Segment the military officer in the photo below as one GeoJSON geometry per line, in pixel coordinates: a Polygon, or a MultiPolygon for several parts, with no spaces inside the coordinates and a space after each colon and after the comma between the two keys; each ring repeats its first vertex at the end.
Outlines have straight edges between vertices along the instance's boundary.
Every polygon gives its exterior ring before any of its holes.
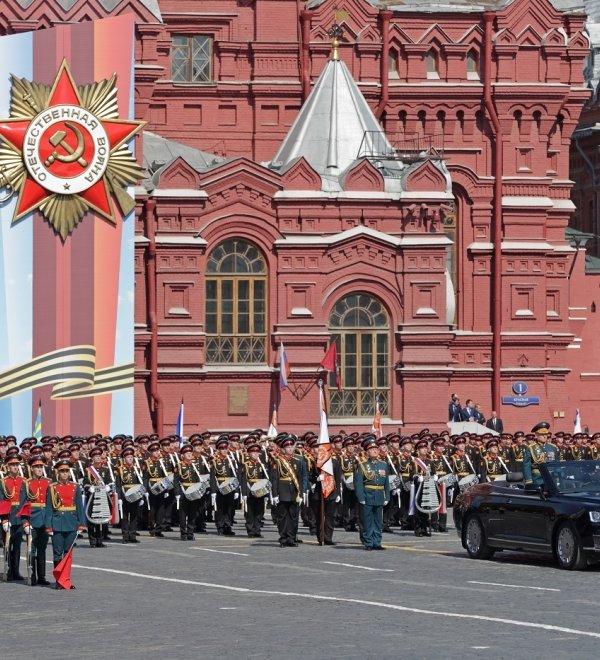
{"type": "MultiPolygon", "coordinates": [[[[48,487],[46,496],[45,517],[45,525],[47,534],[52,538],[53,552],[53,561],[55,568],[74,544],[77,534],[85,530],[85,516],[83,506],[81,487],[70,480],[70,474],[71,464],[67,459],[58,461],[55,467],[57,480],[48,487]]],[[[58,583],[55,588],[60,589],[58,583]]]]}
{"type": "Polygon", "coordinates": [[[550,425],[546,422],[540,422],[531,429],[536,438],[525,448],[523,462],[523,467],[524,481],[526,486],[530,485],[537,486],[543,485],[543,479],[539,467],[541,463],[558,460],[558,448],[553,444],[547,442],[546,438],[548,437],[550,425]]]}
{"type": "Polygon", "coordinates": [[[410,510],[410,498],[411,482],[413,474],[413,462],[412,457],[413,445],[410,436],[405,436],[400,443],[400,455],[398,459],[398,463],[400,476],[402,482],[400,494],[400,505],[401,509],[400,514],[401,530],[414,530],[414,516],[410,510]]]}
{"type": "Polygon", "coordinates": [[[31,506],[30,522],[32,534],[32,554],[31,558],[32,566],[32,574],[31,585],[47,586],[51,583],[46,580],[46,551],[49,539],[45,525],[45,511],[47,491],[51,481],[44,476],[44,459],[40,456],[34,456],[28,461],[31,472],[31,477],[25,484],[27,498],[31,506]]]}
{"type": "MultiPolygon", "coordinates": [[[[98,447],[96,447],[90,451],[91,463],[85,468],[85,472],[83,478],[83,487],[88,497],[92,496],[94,489],[101,488],[110,493],[112,477],[107,465],[103,464],[102,450],[98,447]]],[[[106,547],[103,541],[103,535],[102,524],[98,524],[90,523],[88,530],[89,542],[91,547],[96,548],[101,548],[106,547]]],[[[73,473],[72,463],[68,460],[70,467],[70,472],[73,473]]]]}
{"type": "Polygon", "coordinates": [[[343,477],[342,490],[342,506],[344,526],[346,531],[356,531],[356,527],[358,520],[358,503],[354,488],[354,465],[356,449],[354,438],[349,436],[343,439],[343,448],[340,462],[343,477]]]}
{"type": "Polygon", "coordinates": [[[366,550],[383,550],[382,542],[383,520],[383,509],[390,499],[389,480],[389,464],[379,459],[379,449],[376,439],[374,438],[364,443],[367,454],[367,459],[359,463],[355,479],[355,489],[357,498],[362,508],[363,526],[363,542],[366,550]]]}
{"type": "Polygon", "coordinates": [[[486,454],[481,461],[481,467],[482,471],[480,476],[484,482],[490,482],[494,481],[503,475],[505,475],[510,471],[499,454],[499,449],[498,440],[494,439],[489,439],[486,444],[486,454]]]}
{"type": "Polygon", "coordinates": [[[145,464],[145,477],[147,481],[147,489],[149,492],[149,506],[152,520],[152,524],[150,530],[150,535],[161,538],[164,537],[164,532],[166,527],[165,520],[165,491],[158,493],[152,492],[152,487],[156,486],[164,479],[168,479],[170,473],[161,455],[161,447],[159,442],[154,441],[149,444],[148,449],[150,455],[145,464]]]}

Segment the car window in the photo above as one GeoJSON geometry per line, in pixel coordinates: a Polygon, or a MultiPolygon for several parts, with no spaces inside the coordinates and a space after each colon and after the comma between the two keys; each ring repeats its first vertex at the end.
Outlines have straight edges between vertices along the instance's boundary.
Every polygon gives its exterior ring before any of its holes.
{"type": "Polygon", "coordinates": [[[567,461],[559,463],[549,463],[545,466],[552,481],[557,489],[561,493],[588,492],[600,492],[600,461],[567,461]]]}

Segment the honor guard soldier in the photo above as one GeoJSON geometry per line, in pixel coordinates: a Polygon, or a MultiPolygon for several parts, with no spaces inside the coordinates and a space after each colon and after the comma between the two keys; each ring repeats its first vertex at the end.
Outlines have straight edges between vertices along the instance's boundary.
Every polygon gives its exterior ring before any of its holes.
{"type": "Polygon", "coordinates": [[[320,470],[318,466],[318,453],[319,443],[317,438],[310,441],[310,446],[313,457],[311,470],[308,476],[309,482],[309,500],[315,521],[315,534],[320,545],[335,545],[333,534],[335,523],[335,505],[341,501],[341,467],[336,454],[332,456],[333,473],[335,484],[332,492],[324,497],[320,470]]]}
{"type": "Polygon", "coordinates": [[[499,448],[497,439],[489,439],[486,444],[486,455],[482,458],[481,465],[482,470],[481,477],[485,482],[492,482],[496,480],[500,477],[507,474],[509,470],[506,464],[500,456],[498,452],[499,448]]]}
{"type": "Polygon", "coordinates": [[[523,469],[524,479],[525,485],[541,486],[544,482],[539,467],[541,463],[558,460],[558,452],[556,446],[546,441],[549,433],[550,424],[546,422],[541,422],[532,428],[532,432],[535,437],[531,443],[526,447],[524,452],[523,469]]]}
{"type": "Polygon", "coordinates": [[[411,482],[413,474],[413,462],[412,457],[413,445],[410,437],[406,436],[400,441],[400,455],[398,460],[399,470],[401,480],[400,503],[400,521],[402,530],[414,530],[414,517],[410,510],[410,498],[411,482]]]}
{"type": "Polygon", "coordinates": [[[49,537],[46,531],[45,518],[45,512],[47,492],[51,482],[44,475],[44,459],[40,456],[33,456],[29,461],[31,477],[26,483],[26,495],[31,507],[30,521],[32,536],[31,568],[32,574],[31,585],[47,586],[51,583],[46,580],[46,553],[49,537]]]}
{"type": "Polygon", "coordinates": [[[389,465],[379,458],[379,449],[376,439],[374,438],[366,441],[364,445],[367,453],[367,459],[359,463],[355,479],[356,496],[362,508],[363,526],[363,542],[366,550],[382,550],[383,510],[390,498],[389,481],[389,465]]]}
{"type": "Polygon", "coordinates": [[[121,450],[121,464],[116,470],[116,486],[122,511],[121,516],[121,523],[122,543],[139,543],[136,533],[137,532],[139,515],[144,501],[144,481],[142,472],[135,463],[135,451],[133,447],[128,447],[121,450]],[[131,501],[127,499],[127,494],[134,488],[138,494],[142,494],[140,498],[131,501]]]}
{"type": "Polygon", "coordinates": [[[157,484],[168,478],[170,474],[161,455],[161,446],[159,442],[154,441],[149,444],[148,449],[150,455],[145,464],[149,505],[152,522],[150,526],[150,535],[161,538],[164,537],[164,532],[166,527],[165,520],[165,506],[167,490],[163,490],[159,492],[153,492],[153,488],[158,490],[157,484]]]}
{"type": "Polygon", "coordinates": [[[2,526],[4,535],[5,560],[4,565],[5,577],[7,581],[15,580],[20,581],[24,579],[19,570],[21,546],[23,534],[30,534],[30,522],[19,515],[20,510],[26,499],[25,479],[20,473],[20,459],[17,448],[13,450],[9,448],[4,468],[4,476],[0,481],[0,501],[6,501],[9,506],[9,511],[1,516],[2,526]]]}
{"type": "Polygon", "coordinates": [[[288,436],[280,441],[281,452],[274,461],[271,477],[272,487],[272,503],[277,506],[277,519],[280,547],[297,547],[296,537],[298,525],[298,507],[303,498],[303,470],[302,463],[298,457],[294,455],[295,439],[288,436]]]}
{"type": "MultiPolygon", "coordinates": [[[[69,460],[61,460],[55,466],[57,477],[57,481],[51,484],[47,489],[45,519],[46,532],[52,538],[54,567],[56,567],[74,544],[78,533],[85,530],[85,518],[82,497],[82,491],[79,485],[70,480],[70,472],[71,466],[69,460]]],[[[57,584],[56,589],[62,588],[57,584]]]]}
{"type": "Polygon", "coordinates": [[[246,447],[247,456],[242,462],[240,474],[240,480],[242,499],[245,510],[245,521],[248,538],[262,538],[261,528],[263,523],[265,508],[265,500],[271,489],[268,470],[261,458],[261,445],[256,441],[250,441],[246,447]],[[257,490],[257,484],[264,487],[257,490]]]}
{"type": "Polygon", "coordinates": [[[194,533],[202,502],[200,492],[203,486],[202,474],[207,474],[202,465],[195,459],[193,447],[189,443],[181,446],[180,459],[174,475],[174,490],[178,505],[179,513],[180,539],[184,541],[194,540],[194,533]]]}
{"type": "Polygon", "coordinates": [[[215,454],[212,459],[210,478],[211,495],[212,505],[215,512],[215,521],[218,534],[228,536],[236,535],[232,528],[236,505],[239,495],[239,482],[234,462],[228,451],[229,443],[228,436],[224,434],[217,439],[215,454]]]}
{"type": "MultiPolygon", "coordinates": [[[[437,437],[432,442],[433,453],[431,457],[431,461],[433,470],[438,477],[443,477],[454,473],[451,462],[444,453],[446,441],[443,437],[437,437]]],[[[432,514],[431,522],[433,531],[447,533],[447,515],[445,506],[440,506],[440,512],[432,514]]],[[[441,492],[441,497],[446,497],[446,489],[440,486],[441,492]]]]}
{"type": "MultiPolygon", "coordinates": [[[[436,475],[429,457],[429,442],[426,436],[415,442],[415,450],[417,454],[413,463],[413,486],[415,494],[415,501],[419,485],[427,477],[428,471],[430,475],[436,475]]],[[[429,516],[421,511],[415,505],[414,520],[415,526],[414,528],[415,536],[431,536],[431,532],[429,524],[429,516]]]]}

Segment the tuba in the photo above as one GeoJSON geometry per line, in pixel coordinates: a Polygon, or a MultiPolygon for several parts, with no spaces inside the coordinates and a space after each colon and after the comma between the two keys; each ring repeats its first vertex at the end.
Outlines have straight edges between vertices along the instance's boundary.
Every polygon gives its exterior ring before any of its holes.
{"type": "Polygon", "coordinates": [[[106,524],[111,520],[112,514],[108,495],[104,486],[92,486],[86,509],[86,516],[89,522],[93,524],[100,525],[106,524]]]}
{"type": "Polygon", "coordinates": [[[436,513],[440,509],[441,501],[440,492],[435,478],[428,472],[419,485],[415,497],[415,507],[422,513],[429,515],[436,513]]]}

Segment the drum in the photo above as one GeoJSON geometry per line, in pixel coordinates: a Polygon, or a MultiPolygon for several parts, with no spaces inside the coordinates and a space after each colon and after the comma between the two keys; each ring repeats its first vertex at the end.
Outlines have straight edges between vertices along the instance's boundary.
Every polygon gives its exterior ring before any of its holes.
{"type": "Polygon", "coordinates": [[[239,483],[238,479],[234,477],[235,478],[230,478],[223,481],[218,484],[218,488],[221,494],[224,495],[230,494],[239,488],[239,483]]]}
{"type": "Polygon", "coordinates": [[[210,479],[210,475],[201,475],[199,482],[193,484],[187,488],[183,489],[183,493],[185,498],[191,501],[199,500],[203,497],[207,490],[209,486],[210,479]]]}
{"type": "Polygon", "coordinates": [[[443,476],[439,478],[438,482],[441,484],[445,484],[446,487],[449,488],[455,485],[458,481],[458,480],[455,474],[451,473],[448,474],[443,476]]]}
{"type": "Polygon", "coordinates": [[[138,484],[124,490],[124,496],[127,501],[131,503],[137,502],[145,496],[146,491],[143,484],[138,484]]]}
{"type": "Polygon", "coordinates": [[[268,495],[271,489],[271,485],[269,479],[260,479],[250,486],[250,494],[255,497],[260,498],[268,495]]]}
{"type": "Polygon", "coordinates": [[[350,475],[344,475],[343,478],[344,483],[345,487],[349,490],[355,490],[354,481],[354,477],[353,473],[348,474],[350,475]]]}
{"type": "Polygon", "coordinates": [[[467,476],[460,479],[458,483],[460,492],[463,492],[469,488],[479,483],[479,479],[476,475],[472,474],[467,476]]]}
{"type": "Polygon", "coordinates": [[[399,476],[395,474],[391,474],[388,478],[389,482],[389,487],[390,491],[393,490],[399,489],[401,486],[401,480],[399,476]]]}
{"type": "Polygon", "coordinates": [[[168,490],[172,489],[173,485],[172,477],[166,476],[159,481],[154,483],[150,488],[151,493],[154,495],[159,495],[168,490]]]}

